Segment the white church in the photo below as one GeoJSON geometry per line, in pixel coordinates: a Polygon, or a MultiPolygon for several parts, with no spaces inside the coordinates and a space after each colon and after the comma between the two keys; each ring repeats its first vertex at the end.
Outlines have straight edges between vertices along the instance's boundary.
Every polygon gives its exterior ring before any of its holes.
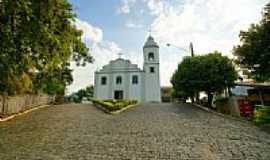
{"type": "Polygon", "coordinates": [[[132,99],[137,100],[141,102],[161,102],[160,72],[159,65],[159,48],[158,44],[154,40],[154,38],[150,35],[145,43],[143,47],[143,56],[144,60],[143,65],[143,69],[140,69],[137,64],[133,64],[128,60],[121,58],[114,60],[110,61],[110,63],[102,67],[102,69],[95,72],[94,91],[94,97],[97,99],[132,99]]]}

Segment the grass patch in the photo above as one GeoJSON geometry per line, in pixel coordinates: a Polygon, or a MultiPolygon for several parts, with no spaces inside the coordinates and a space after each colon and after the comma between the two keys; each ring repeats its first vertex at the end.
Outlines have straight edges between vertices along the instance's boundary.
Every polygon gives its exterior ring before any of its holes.
{"type": "Polygon", "coordinates": [[[120,110],[130,105],[134,105],[138,103],[138,101],[136,100],[117,100],[111,99],[113,100],[92,100],[93,104],[98,105],[102,107],[111,112],[120,110]]]}

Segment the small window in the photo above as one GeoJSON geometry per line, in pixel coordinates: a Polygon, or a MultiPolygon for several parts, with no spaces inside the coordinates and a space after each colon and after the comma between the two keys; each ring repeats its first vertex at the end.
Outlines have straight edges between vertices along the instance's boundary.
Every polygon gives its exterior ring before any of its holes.
{"type": "Polygon", "coordinates": [[[154,60],[154,53],[152,52],[151,51],[148,55],[148,60],[150,61],[154,60]]]}
{"type": "Polygon", "coordinates": [[[132,78],[132,84],[138,84],[138,76],[137,75],[133,75],[132,78]]]}
{"type": "Polygon", "coordinates": [[[101,79],[101,83],[102,85],[106,85],[107,81],[107,77],[102,77],[101,79]]]}
{"type": "Polygon", "coordinates": [[[150,67],[150,73],[154,73],[155,72],[155,68],[154,67],[150,67]]]}
{"type": "Polygon", "coordinates": [[[122,77],[121,76],[117,76],[116,79],[116,84],[122,84],[122,77]]]}

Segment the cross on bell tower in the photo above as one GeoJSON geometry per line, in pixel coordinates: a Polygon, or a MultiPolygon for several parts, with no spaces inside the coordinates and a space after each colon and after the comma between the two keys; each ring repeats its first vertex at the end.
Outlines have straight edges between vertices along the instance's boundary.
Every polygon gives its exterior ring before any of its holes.
{"type": "Polygon", "coordinates": [[[118,53],[119,59],[121,59],[123,55],[123,53],[118,53]]]}
{"type": "Polygon", "coordinates": [[[148,31],[149,32],[149,36],[152,36],[152,28],[150,27],[148,31]]]}

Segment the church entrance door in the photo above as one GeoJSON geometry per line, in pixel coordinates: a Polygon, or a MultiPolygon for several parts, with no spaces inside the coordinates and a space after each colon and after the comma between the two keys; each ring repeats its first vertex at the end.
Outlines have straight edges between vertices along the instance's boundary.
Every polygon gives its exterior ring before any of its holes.
{"type": "Polygon", "coordinates": [[[116,90],[114,93],[114,98],[117,99],[123,99],[123,91],[121,90],[116,90]]]}

